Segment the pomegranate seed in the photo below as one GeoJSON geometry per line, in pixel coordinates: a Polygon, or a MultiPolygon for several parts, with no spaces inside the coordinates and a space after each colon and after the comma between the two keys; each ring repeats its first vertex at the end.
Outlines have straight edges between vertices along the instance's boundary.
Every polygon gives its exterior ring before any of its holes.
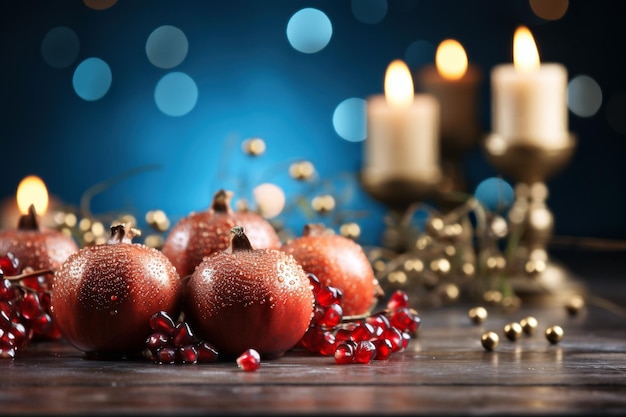
{"type": "Polygon", "coordinates": [[[43,335],[47,333],[52,326],[52,319],[48,313],[42,313],[36,318],[29,321],[30,326],[31,325],[32,329],[35,333],[43,335]]]}
{"type": "Polygon", "coordinates": [[[352,340],[349,340],[338,343],[334,354],[335,362],[339,364],[348,364],[354,362],[354,356],[357,348],[357,344],[352,340]]]}
{"type": "Polygon", "coordinates": [[[16,345],[16,339],[15,335],[11,332],[0,329],[0,347],[15,347],[16,345]]]}
{"type": "Polygon", "coordinates": [[[390,319],[391,325],[397,328],[401,331],[407,331],[411,333],[415,333],[419,326],[421,320],[415,312],[409,308],[404,307],[400,307],[394,311],[390,319]]]}
{"type": "Polygon", "coordinates": [[[203,363],[210,363],[215,362],[219,359],[219,355],[217,351],[214,346],[207,342],[202,342],[197,345],[198,358],[198,362],[203,363]]]}
{"type": "Polygon", "coordinates": [[[174,332],[176,325],[171,317],[164,311],[159,311],[151,316],[149,323],[152,330],[156,331],[160,331],[166,334],[171,336],[174,332]]]}
{"type": "Polygon", "coordinates": [[[323,307],[327,307],[331,305],[340,303],[343,295],[341,291],[338,288],[330,286],[321,287],[316,296],[316,302],[323,307]]]}
{"type": "Polygon", "coordinates": [[[42,313],[42,309],[37,294],[30,292],[25,294],[20,303],[21,315],[27,320],[34,320],[42,313]]]}
{"type": "Polygon", "coordinates": [[[392,348],[393,352],[397,352],[402,350],[404,348],[403,333],[394,327],[390,327],[381,333],[380,339],[385,339],[390,341],[392,348]]]}
{"type": "Polygon", "coordinates": [[[0,270],[3,275],[18,275],[19,261],[12,253],[8,253],[4,256],[0,257],[0,270]]]}
{"type": "Polygon", "coordinates": [[[324,356],[328,356],[333,355],[335,350],[336,344],[336,340],[335,336],[332,332],[328,331],[323,331],[317,333],[314,339],[314,351],[324,356]]]}
{"type": "Polygon", "coordinates": [[[155,351],[168,345],[170,340],[169,336],[161,332],[155,332],[148,336],[146,343],[146,347],[151,350],[155,351]]]}
{"type": "Polygon", "coordinates": [[[390,326],[389,318],[382,312],[366,317],[365,321],[369,323],[376,327],[378,327],[382,329],[383,330],[389,328],[390,326]]]}
{"type": "Polygon", "coordinates": [[[33,336],[33,332],[32,329],[28,329],[24,324],[18,322],[14,322],[10,331],[16,338],[16,347],[21,347],[25,345],[30,341],[33,336]]]}
{"type": "Polygon", "coordinates": [[[403,338],[402,339],[402,343],[403,349],[406,349],[408,346],[410,342],[411,338],[411,334],[407,332],[403,332],[402,334],[403,338]]]}
{"type": "Polygon", "coordinates": [[[198,352],[196,347],[192,345],[182,346],[177,349],[177,362],[185,364],[190,363],[197,363],[198,359],[198,352]]]}
{"type": "Polygon", "coordinates": [[[9,280],[3,278],[1,283],[0,281],[0,300],[4,301],[8,301],[14,298],[15,298],[15,293],[14,288],[9,280]]]}
{"type": "Polygon", "coordinates": [[[15,348],[11,347],[2,347],[0,344],[0,358],[9,359],[11,359],[15,358],[16,352],[15,348]]]}
{"type": "Polygon", "coordinates": [[[326,308],[321,318],[318,319],[318,325],[328,328],[332,328],[336,326],[341,322],[343,315],[343,310],[340,304],[332,304],[326,308]]]}
{"type": "Polygon", "coordinates": [[[247,372],[256,371],[260,366],[260,354],[254,349],[248,349],[237,358],[236,361],[238,367],[247,372]]]}
{"type": "Polygon", "coordinates": [[[376,347],[372,341],[368,340],[362,340],[357,343],[357,347],[353,358],[353,362],[358,363],[363,363],[361,364],[369,363],[375,358],[376,354],[376,347]]]}
{"type": "Polygon", "coordinates": [[[394,311],[399,308],[409,308],[409,299],[408,295],[405,291],[401,290],[396,290],[390,297],[387,303],[387,308],[392,311],[394,311]]]}
{"type": "Polygon", "coordinates": [[[384,360],[389,358],[393,352],[393,347],[391,341],[388,339],[378,339],[373,342],[375,346],[376,350],[376,354],[374,359],[379,360],[384,360]]]}
{"type": "Polygon", "coordinates": [[[375,331],[374,327],[370,324],[366,322],[359,322],[357,326],[352,330],[350,338],[356,342],[358,342],[366,340],[370,340],[375,337],[375,331]]]}
{"type": "Polygon", "coordinates": [[[189,345],[195,342],[195,337],[193,332],[191,328],[187,322],[181,322],[176,325],[173,336],[173,342],[174,346],[178,347],[182,346],[189,345]]]}
{"type": "Polygon", "coordinates": [[[335,338],[337,342],[343,342],[341,341],[351,340],[352,329],[343,328],[339,328],[335,333],[335,338]]]}
{"type": "Polygon", "coordinates": [[[318,291],[322,288],[322,284],[319,279],[315,274],[309,272],[305,275],[308,277],[312,287],[312,290],[317,299],[318,291]]]}
{"type": "Polygon", "coordinates": [[[176,348],[168,346],[157,350],[156,353],[156,361],[161,364],[171,364],[175,363],[176,357],[176,348]]]}

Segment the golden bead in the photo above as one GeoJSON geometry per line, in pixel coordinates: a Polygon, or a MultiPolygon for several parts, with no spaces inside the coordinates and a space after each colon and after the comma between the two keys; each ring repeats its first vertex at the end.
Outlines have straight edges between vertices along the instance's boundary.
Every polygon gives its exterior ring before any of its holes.
{"type": "Polygon", "coordinates": [[[483,295],[483,299],[488,303],[494,305],[499,304],[502,300],[503,296],[502,292],[501,292],[497,290],[487,290],[483,295]]]}
{"type": "Polygon", "coordinates": [[[314,176],[315,170],[314,166],[311,162],[307,161],[302,161],[291,164],[289,171],[291,177],[297,180],[308,180],[314,176]]]}
{"type": "Polygon", "coordinates": [[[350,223],[346,223],[341,225],[340,228],[340,233],[341,235],[350,239],[354,240],[358,239],[361,233],[361,231],[360,227],[357,223],[351,222],[350,223]]]}
{"type": "Polygon", "coordinates": [[[244,141],[242,145],[242,148],[245,153],[251,156],[258,156],[262,155],[265,151],[266,147],[265,142],[260,138],[251,138],[244,141]]]}
{"type": "Polygon", "coordinates": [[[564,333],[563,329],[559,326],[557,325],[553,325],[546,329],[545,333],[546,337],[551,344],[556,344],[560,342],[562,340],[564,333]]]}
{"type": "Polygon", "coordinates": [[[493,350],[498,346],[499,342],[499,337],[495,332],[491,331],[488,332],[484,333],[483,333],[481,337],[481,343],[484,348],[488,351],[492,351],[493,350]]]}
{"type": "Polygon", "coordinates": [[[321,214],[326,214],[332,211],[335,207],[335,200],[333,196],[327,194],[323,195],[317,196],[312,199],[311,205],[314,211],[321,214]]]}
{"type": "Polygon", "coordinates": [[[528,335],[532,335],[537,327],[538,323],[535,317],[531,316],[528,316],[520,320],[520,324],[522,328],[524,333],[528,335]]]}
{"type": "Polygon", "coordinates": [[[472,307],[468,312],[468,315],[473,324],[481,324],[486,320],[488,316],[488,312],[487,311],[484,307],[480,306],[476,307],[472,307]]]}
{"type": "Polygon", "coordinates": [[[569,314],[573,316],[574,315],[578,314],[584,307],[585,306],[585,302],[583,297],[579,295],[575,295],[570,299],[566,305],[566,309],[569,314]]]}
{"type": "Polygon", "coordinates": [[[512,341],[518,340],[523,331],[522,326],[517,322],[510,322],[512,323],[507,323],[504,327],[504,333],[507,338],[512,341]]]}
{"type": "Polygon", "coordinates": [[[460,293],[458,286],[452,283],[448,283],[443,286],[440,291],[440,295],[443,301],[448,302],[452,302],[456,301],[459,297],[460,293]]]}
{"type": "Polygon", "coordinates": [[[150,210],[145,214],[145,219],[148,225],[159,232],[164,232],[168,229],[170,225],[170,221],[167,216],[163,210],[150,210]]]}
{"type": "Polygon", "coordinates": [[[152,235],[148,235],[144,240],[144,244],[149,247],[150,247],[157,249],[161,249],[163,245],[164,241],[164,240],[163,236],[162,236],[154,234],[152,235]]]}

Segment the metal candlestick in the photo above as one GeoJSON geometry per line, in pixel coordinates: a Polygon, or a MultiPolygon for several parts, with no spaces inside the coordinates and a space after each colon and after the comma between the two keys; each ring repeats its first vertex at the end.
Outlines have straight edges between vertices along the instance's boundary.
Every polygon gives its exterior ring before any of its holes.
{"type": "Polygon", "coordinates": [[[549,258],[547,246],[553,234],[554,217],[547,205],[548,188],[545,182],[548,178],[564,168],[571,158],[576,146],[576,137],[569,133],[566,143],[559,147],[552,147],[508,141],[496,134],[489,134],[486,139],[484,145],[488,158],[496,169],[518,181],[515,188],[515,201],[509,212],[511,240],[513,244],[508,248],[507,259],[507,271],[513,290],[524,301],[541,302],[570,299],[574,295],[584,293],[586,288],[564,266],[549,258]]]}
{"type": "Polygon", "coordinates": [[[384,204],[392,210],[403,212],[407,210],[410,205],[422,201],[435,193],[441,181],[441,173],[437,170],[432,170],[421,177],[417,177],[409,179],[397,178],[386,178],[381,176],[371,175],[368,171],[364,171],[361,176],[361,182],[366,192],[376,200],[384,204]]]}

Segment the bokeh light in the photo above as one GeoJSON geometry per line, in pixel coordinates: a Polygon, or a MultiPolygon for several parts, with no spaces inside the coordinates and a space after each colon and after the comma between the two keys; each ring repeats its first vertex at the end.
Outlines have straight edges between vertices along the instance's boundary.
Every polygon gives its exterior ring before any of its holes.
{"type": "Polygon", "coordinates": [[[286,32],[288,40],[293,48],[304,53],[314,53],[318,52],[327,46],[331,39],[333,30],[331,22],[325,13],[315,8],[304,8],[295,13],[288,21],[286,32]]]}
{"type": "Polygon", "coordinates": [[[567,91],[568,99],[568,106],[571,112],[580,117],[589,117],[595,115],[601,106],[603,97],[601,88],[597,82],[592,78],[586,75],[579,75],[572,78],[568,85],[567,91]]]}
{"type": "Polygon", "coordinates": [[[375,24],[383,20],[387,13],[388,9],[388,4],[387,0],[351,0],[351,9],[355,18],[361,22],[368,24],[375,24]]]}
{"type": "Polygon", "coordinates": [[[278,216],[282,211],[285,206],[286,198],[282,189],[277,185],[270,183],[262,183],[254,188],[253,195],[257,208],[262,216],[269,219],[278,216]]]}
{"type": "Polygon", "coordinates": [[[188,113],[195,107],[198,97],[198,91],[197,86],[193,79],[185,73],[179,72],[172,72],[161,78],[155,89],[154,97],[157,106],[164,114],[175,117],[184,115],[188,113]]]}
{"type": "Polygon", "coordinates": [[[529,4],[532,11],[539,17],[546,20],[557,20],[563,17],[567,11],[569,4],[569,0],[529,0],[529,4]]]}
{"type": "Polygon", "coordinates": [[[111,7],[117,3],[117,0],[83,0],[84,4],[88,7],[95,10],[105,10],[111,7]]]}
{"type": "Polygon", "coordinates": [[[514,200],[514,191],[512,186],[506,181],[498,177],[490,177],[480,182],[477,186],[474,193],[474,197],[484,205],[489,210],[493,212],[504,212],[510,207],[514,200]]]}
{"type": "Polygon", "coordinates": [[[366,137],[366,101],[360,98],[350,98],[341,102],[336,108],[333,114],[333,125],[335,130],[340,137],[351,142],[358,142],[363,141],[366,137]]]}
{"type": "Polygon", "coordinates": [[[94,101],[100,99],[109,91],[112,81],[112,74],[109,65],[100,58],[91,57],[84,60],[75,69],[72,82],[75,91],[78,96],[87,101],[94,101]]]}
{"type": "Polygon", "coordinates": [[[58,26],[48,31],[44,37],[41,44],[41,53],[44,60],[48,65],[54,68],[65,68],[73,64],[78,56],[80,48],[80,43],[77,34],[71,29],[65,26],[58,26]]]}
{"type": "Polygon", "coordinates": [[[435,58],[436,49],[433,43],[423,40],[416,40],[409,45],[405,53],[405,61],[410,68],[419,68],[425,65],[432,64],[435,58]]]}
{"type": "Polygon", "coordinates": [[[148,37],[145,48],[147,56],[150,62],[157,67],[165,69],[170,69],[180,64],[186,58],[188,51],[188,41],[183,31],[176,27],[168,25],[164,25],[154,30],[148,37]]]}

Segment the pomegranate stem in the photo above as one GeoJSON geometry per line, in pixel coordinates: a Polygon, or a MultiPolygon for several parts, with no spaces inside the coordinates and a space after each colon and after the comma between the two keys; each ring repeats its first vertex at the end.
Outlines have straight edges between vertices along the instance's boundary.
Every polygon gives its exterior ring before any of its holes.
{"type": "Polygon", "coordinates": [[[243,227],[239,226],[234,226],[236,227],[231,228],[231,233],[233,236],[231,242],[233,252],[240,250],[253,250],[252,246],[248,238],[244,232],[243,227]]]}
{"type": "Polygon", "coordinates": [[[21,230],[28,230],[35,231],[39,230],[39,227],[37,219],[37,215],[34,204],[30,204],[27,214],[23,215],[19,218],[18,229],[21,230]]]}
{"type": "Polygon", "coordinates": [[[214,212],[228,213],[233,210],[230,205],[233,196],[233,192],[224,190],[225,189],[221,189],[215,193],[212,204],[210,210],[214,212]]]}

